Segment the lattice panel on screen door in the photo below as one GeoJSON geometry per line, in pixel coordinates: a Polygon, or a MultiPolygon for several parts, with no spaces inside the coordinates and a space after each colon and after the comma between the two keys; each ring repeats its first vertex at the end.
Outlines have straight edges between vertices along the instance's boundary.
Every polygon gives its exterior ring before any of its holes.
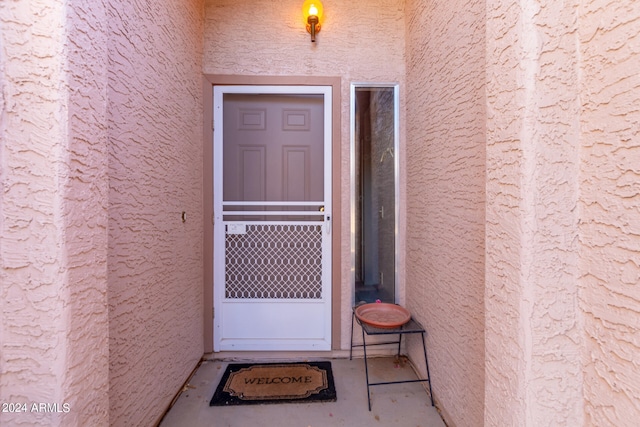
{"type": "Polygon", "coordinates": [[[233,299],[321,299],[322,293],[322,226],[318,225],[267,224],[255,225],[247,224],[245,234],[226,234],[225,243],[226,254],[225,259],[225,297],[233,299]]]}

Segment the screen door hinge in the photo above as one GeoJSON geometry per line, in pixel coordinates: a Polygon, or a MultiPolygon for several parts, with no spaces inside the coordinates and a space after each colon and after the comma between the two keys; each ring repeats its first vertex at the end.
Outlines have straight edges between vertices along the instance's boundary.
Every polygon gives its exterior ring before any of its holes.
{"type": "Polygon", "coordinates": [[[212,308],[212,318],[215,318],[215,308],[212,308]]]}
{"type": "Polygon", "coordinates": [[[212,213],[211,217],[211,221],[214,226],[215,224],[215,213],[212,213]]]}

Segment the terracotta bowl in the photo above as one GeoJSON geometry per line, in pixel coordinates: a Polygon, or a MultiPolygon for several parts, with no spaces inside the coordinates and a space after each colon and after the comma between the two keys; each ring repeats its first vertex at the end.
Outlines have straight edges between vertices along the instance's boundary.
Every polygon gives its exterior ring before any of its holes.
{"type": "Polygon", "coordinates": [[[355,313],[356,317],[362,322],[378,328],[395,328],[403,325],[409,321],[411,317],[409,311],[399,305],[386,303],[371,303],[359,306],[356,308],[355,313]]]}

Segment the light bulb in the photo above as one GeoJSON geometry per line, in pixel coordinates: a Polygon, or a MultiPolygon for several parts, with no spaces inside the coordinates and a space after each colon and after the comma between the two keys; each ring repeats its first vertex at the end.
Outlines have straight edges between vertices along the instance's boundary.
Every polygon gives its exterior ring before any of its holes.
{"type": "Polygon", "coordinates": [[[322,21],[323,13],[323,6],[322,1],[318,0],[305,0],[303,4],[302,9],[304,15],[305,23],[309,16],[317,16],[321,22],[322,21]]]}

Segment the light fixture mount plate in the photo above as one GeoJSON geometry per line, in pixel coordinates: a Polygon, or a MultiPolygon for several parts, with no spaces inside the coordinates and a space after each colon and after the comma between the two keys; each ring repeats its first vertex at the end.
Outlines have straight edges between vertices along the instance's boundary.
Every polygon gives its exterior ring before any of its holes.
{"type": "MultiPolygon", "coordinates": [[[[315,31],[316,33],[320,32],[321,28],[321,26],[318,22],[318,24],[315,24],[315,31]]],[[[308,23],[306,26],[306,29],[308,33],[311,33],[311,24],[308,23]]]]}

